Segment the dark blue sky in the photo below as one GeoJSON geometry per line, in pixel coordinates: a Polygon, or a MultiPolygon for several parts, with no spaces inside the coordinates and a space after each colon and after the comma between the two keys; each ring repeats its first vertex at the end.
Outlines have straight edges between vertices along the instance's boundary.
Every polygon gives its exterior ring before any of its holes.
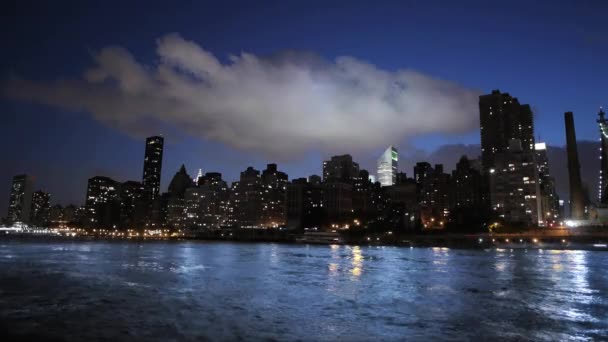
{"type": "MultiPolygon", "coordinates": [[[[608,27],[607,23],[608,5],[605,1],[458,2],[450,1],[317,1],[220,2],[114,1],[19,1],[3,5],[0,34],[3,44],[0,73],[4,80],[15,74],[33,81],[78,78],[91,63],[91,53],[109,45],[123,45],[145,64],[155,64],[155,41],[164,34],[176,32],[221,58],[244,51],[263,56],[287,49],[312,51],[330,60],[342,55],[352,56],[388,70],[408,68],[484,92],[497,88],[509,92],[535,109],[536,135],[553,145],[564,145],[563,111],[574,111],[578,138],[596,140],[598,135],[594,121],[599,105],[608,105],[608,64],[608,27]]],[[[81,203],[84,199],[87,178],[99,174],[112,176],[119,180],[141,179],[144,141],[99,123],[85,113],[73,113],[41,105],[4,99],[0,103],[0,144],[4,146],[0,176],[0,198],[7,198],[12,175],[25,172],[36,176],[38,187],[50,191],[56,201],[81,203]]],[[[239,172],[249,165],[262,169],[267,161],[263,156],[241,151],[173,131],[166,144],[163,178],[164,187],[183,162],[192,174],[198,169],[223,172],[227,180],[235,180],[239,172]]],[[[430,153],[444,144],[478,144],[478,131],[463,135],[433,135],[416,138],[407,149],[430,153]]],[[[320,172],[323,155],[314,151],[296,159],[278,165],[293,178],[320,172]]],[[[367,167],[371,167],[379,152],[353,155],[367,167]]]]}

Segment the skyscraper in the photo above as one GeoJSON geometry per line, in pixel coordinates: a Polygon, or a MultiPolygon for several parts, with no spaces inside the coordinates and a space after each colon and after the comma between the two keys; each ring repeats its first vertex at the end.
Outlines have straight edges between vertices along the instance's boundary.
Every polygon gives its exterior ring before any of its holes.
{"type": "Polygon", "coordinates": [[[164,138],[160,136],[153,136],[146,139],[146,143],[144,163],[143,174],[143,185],[151,200],[155,200],[158,196],[160,191],[161,173],[163,152],[164,138]]]}
{"type": "Polygon", "coordinates": [[[479,97],[481,143],[482,153],[482,163],[486,171],[494,167],[495,154],[504,152],[508,150],[511,139],[518,139],[521,143],[523,151],[534,151],[534,143],[533,113],[529,105],[519,103],[518,99],[511,96],[507,93],[502,93],[498,90],[493,90],[491,94],[483,95],[479,97]]]}
{"type": "Polygon", "coordinates": [[[33,183],[31,177],[24,174],[22,175],[18,175],[13,178],[13,181],[10,195],[8,213],[8,222],[23,222],[28,223],[30,218],[30,214],[32,195],[32,191],[33,183]]]}
{"type": "Polygon", "coordinates": [[[378,160],[377,167],[377,178],[382,186],[390,186],[396,184],[397,178],[398,154],[397,150],[393,146],[389,146],[383,153],[378,160]]]}

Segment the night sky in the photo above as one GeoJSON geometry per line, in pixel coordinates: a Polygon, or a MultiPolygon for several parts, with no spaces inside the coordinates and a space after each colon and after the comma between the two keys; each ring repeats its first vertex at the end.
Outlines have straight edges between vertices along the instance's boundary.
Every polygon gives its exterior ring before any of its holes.
{"type": "MultiPolygon", "coordinates": [[[[0,171],[0,204],[4,215],[12,176],[23,172],[36,176],[36,187],[51,192],[54,203],[84,203],[87,178],[101,174],[120,180],[142,180],[144,136],[161,133],[166,137],[163,170],[163,190],[183,162],[192,176],[199,169],[221,172],[231,182],[249,165],[262,170],[267,162],[275,162],[293,178],[321,173],[321,160],[332,154],[348,153],[375,174],[375,160],[390,143],[398,147],[402,156],[401,169],[411,175],[411,164],[453,144],[479,144],[478,111],[469,102],[452,105],[455,98],[472,98],[495,89],[508,92],[535,110],[535,135],[554,147],[564,145],[563,112],[574,111],[578,140],[597,140],[596,114],[600,105],[608,105],[608,46],[607,3],[603,1],[464,2],[402,1],[318,1],[237,1],[176,3],[165,1],[19,1],[3,5],[0,35],[4,46],[1,55],[0,144],[4,146],[0,171]],[[213,100],[198,104],[196,88],[191,96],[176,101],[177,115],[169,110],[146,117],[147,112],[171,107],[171,100],[155,100],[157,91],[165,95],[180,87],[168,89],[153,77],[158,66],[168,66],[196,84],[219,84],[169,59],[207,56],[202,53],[186,54],[182,48],[195,46],[216,57],[221,65],[234,67],[230,74],[220,74],[218,79],[236,76],[236,83],[225,82],[204,92],[213,100]],[[129,51],[147,81],[135,84],[137,95],[111,77],[113,71],[130,80],[136,77],[112,63],[112,51],[129,51]],[[411,87],[404,105],[398,92],[362,99],[360,83],[382,79],[392,84],[403,76],[411,87]],[[293,65],[313,75],[316,81],[293,86],[284,79],[293,65]],[[262,76],[245,64],[244,52],[269,65],[262,76]],[[128,116],[132,99],[140,100],[138,121],[128,116]],[[77,81],[57,95],[54,90],[59,80],[77,81]],[[256,77],[266,78],[268,87],[255,90],[256,77]],[[117,104],[104,108],[104,93],[117,104]],[[107,58],[109,69],[95,68],[107,58]],[[306,130],[317,122],[319,131],[306,130]],[[230,83],[240,86],[231,93],[230,83]],[[102,50],[110,45],[121,49],[102,50]]],[[[463,145],[464,152],[476,148],[463,145]]]]}

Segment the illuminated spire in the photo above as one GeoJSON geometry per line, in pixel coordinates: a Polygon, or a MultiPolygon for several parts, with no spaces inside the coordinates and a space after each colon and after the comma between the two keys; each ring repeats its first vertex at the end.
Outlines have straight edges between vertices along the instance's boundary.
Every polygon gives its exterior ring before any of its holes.
{"type": "Polygon", "coordinates": [[[193,180],[196,184],[197,183],[199,179],[203,176],[202,171],[203,170],[199,168],[198,172],[196,177],[193,178],[193,180]]]}

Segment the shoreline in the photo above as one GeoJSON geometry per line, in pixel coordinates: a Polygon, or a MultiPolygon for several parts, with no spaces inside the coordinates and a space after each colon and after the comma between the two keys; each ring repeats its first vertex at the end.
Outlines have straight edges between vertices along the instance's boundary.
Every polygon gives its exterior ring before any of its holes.
{"type": "Polygon", "coordinates": [[[347,238],[341,243],[315,243],[297,242],[294,234],[284,234],[272,236],[228,236],[224,237],[208,236],[191,236],[164,238],[138,237],[134,238],[98,236],[68,236],[52,235],[12,234],[0,235],[0,241],[36,241],[41,243],[52,241],[91,242],[95,241],[104,242],[131,242],[135,243],[176,242],[204,242],[253,243],[274,243],[298,245],[320,245],[371,246],[383,246],[411,248],[439,248],[462,249],[498,249],[503,250],[526,249],[553,250],[571,250],[608,251],[608,238],[601,236],[585,235],[565,236],[556,236],[539,238],[531,237],[536,234],[526,233],[519,234],[485,234],[451,235],[405,235],[395,236],[390,239],[375,237],[375,240],[364,238],[347,238]]]}

